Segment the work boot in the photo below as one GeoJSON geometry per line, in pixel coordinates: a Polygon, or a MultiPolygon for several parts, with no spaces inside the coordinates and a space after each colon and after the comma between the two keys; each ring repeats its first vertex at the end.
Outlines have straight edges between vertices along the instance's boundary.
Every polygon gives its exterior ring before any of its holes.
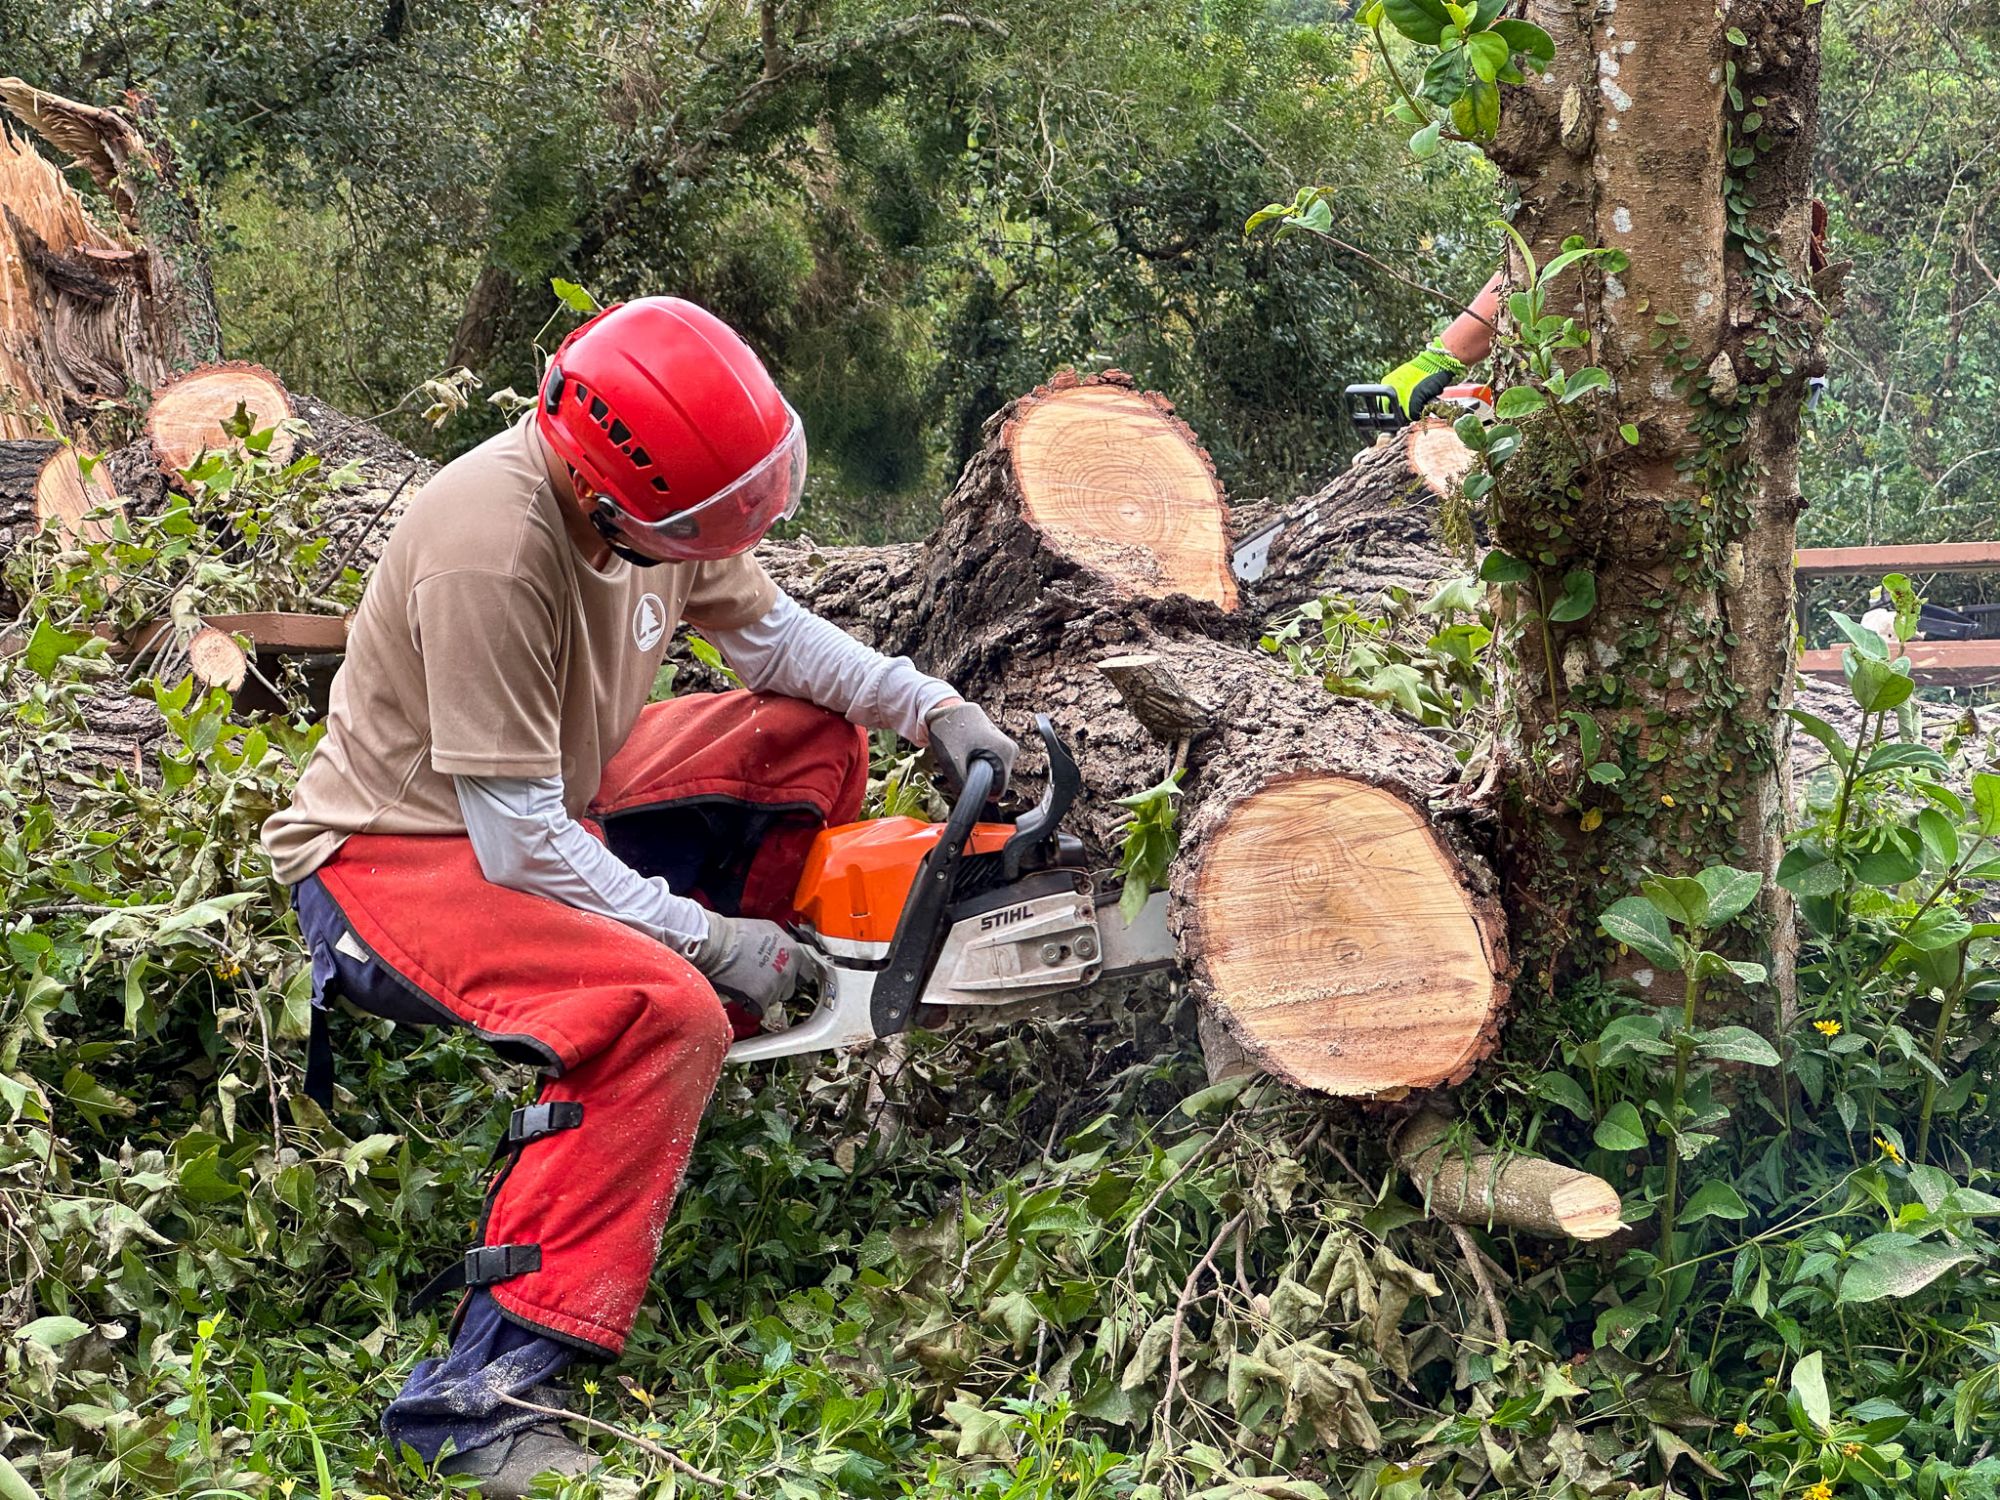
{"type": "Polygon", "coordinates": [[[440,1474],[476,1476],[481,1482],[476,1492],[487,1500],[528,1500],[536,1476],[550,1472],[566,1477],[581,1475],[596,1467],[599,1460],[551,1423],[526,1428],[495,1442],[444,1458],[436,1465],[440,1474]]]}

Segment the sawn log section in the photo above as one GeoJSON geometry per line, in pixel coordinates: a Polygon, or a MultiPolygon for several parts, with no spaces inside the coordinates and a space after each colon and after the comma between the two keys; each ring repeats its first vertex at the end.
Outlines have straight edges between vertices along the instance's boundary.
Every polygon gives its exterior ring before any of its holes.
{"type": "MultiPolygon", "coordinates": [[[[783,584],[812,608],[957,684],[1020,735],[1036,712],[1048,712],[1083,766],[1088,800],[1080,828],[1103,855],[1117,847],[1120,798],[1147,789],[1184,763],[1170,918],[1190,981],[1256,1063],[1292,1083],[1346,1096],[1392,1095],[1461,1080],[1496,1043],[1509,971],[1503,921],[1474,845],[1429,805],[1457,770],[1448,752],[1419,729],[1375,705],[1331,698],[1316,681],[1295,679],[1255,645],[1265,614],[1260,599],[1241,598],[1225,564],[1231,521],[1207,455],[1167,402],[1114,372],[1094,378],[1060,377],[997,414],[926,543],[883,549],[766,548],[783,584]]],[[[1315,552],[1312,536],[1288,533],[1278,584],[1297,588],[1315,552]]],[[[1032,794],[1040,769],[1024,759],[1024,794],[1032,794]]]]}

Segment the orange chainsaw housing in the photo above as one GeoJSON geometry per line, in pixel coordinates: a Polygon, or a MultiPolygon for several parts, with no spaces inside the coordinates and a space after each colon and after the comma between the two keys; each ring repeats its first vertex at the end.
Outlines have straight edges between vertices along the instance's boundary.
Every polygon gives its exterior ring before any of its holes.
{"type": "MultiPolygon", "coordinates": [[[[803,921],[820,937],[885,946],[891,941],[921,864],[940,839],[944,826],[908,817],[893,817],[829,827],[818,832],[809,848],[794,903],[803,921]]],[[[966,848],[969,854],[997,853],[1016,831],[1011,824],[975,824],[966,848]]]]}

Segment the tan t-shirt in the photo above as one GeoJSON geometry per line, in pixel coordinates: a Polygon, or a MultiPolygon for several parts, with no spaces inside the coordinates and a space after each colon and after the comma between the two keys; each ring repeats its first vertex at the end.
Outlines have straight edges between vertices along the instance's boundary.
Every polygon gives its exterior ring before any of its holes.
{"type": "Polygon", "coordinates": [[[349,834],[451,834],[465,831],[450,776],[562,777],[569,815],[579,816],[597,792],[604,765],[622,745],[646,701],[673,632],[682,618],[711,631],[739,628],[765,616],[777,601],[776,587],[749,553],[714,562],[641,568],[615,558],[600,572],[587,565],[568,535],[531,421],[524,422],[448,464],[417,495],[395,527],[354,621],[344,662],[332,686],[327,732],[297,784],[292,803],[265,822],[261,838],[280,879],[296,883],[327,860],[349,834]]]}

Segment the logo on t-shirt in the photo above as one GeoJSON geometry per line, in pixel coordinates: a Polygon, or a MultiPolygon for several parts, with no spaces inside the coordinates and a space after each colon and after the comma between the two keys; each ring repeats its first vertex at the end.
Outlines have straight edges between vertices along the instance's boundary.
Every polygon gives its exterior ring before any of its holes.
{"type": "Polygon", "coordinates": [[[657,595],[649,592],[641,597],[636,606],[632,623],[634,641],[641,652],[652,650],[660,641],[665,629],[665,616],[663,603],[657,595]]]}

